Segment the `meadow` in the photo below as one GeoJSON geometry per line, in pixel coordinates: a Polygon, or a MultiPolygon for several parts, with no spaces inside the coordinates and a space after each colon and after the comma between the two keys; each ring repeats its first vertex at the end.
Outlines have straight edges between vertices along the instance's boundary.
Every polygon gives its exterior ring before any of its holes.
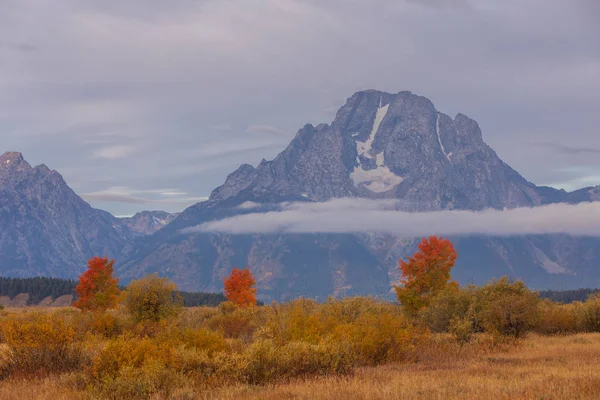
{"type": "Polygon", "coordinates": [[[408,315],[401,305],[370,298],[331,299],[323,303],[305,299],[256,307],[240,307],[228,301],[216,307],[171,308],[159,318],[147,318],[122,304],[116,309],[99,312],[83,312],[72,307],[52,309],[26,308],[5,309],[0,312],[1,349],[0,354],[0,398],[27,399],[385,399],[407,398],[457,399],[471,398],[526,399],[597,398],[600,380],[600,300],[596,295],[584,302],[561,304],[541,299],[521,283],[502,279],[481,287],[468,287],[443,291],[417,314],[408,315]]]}

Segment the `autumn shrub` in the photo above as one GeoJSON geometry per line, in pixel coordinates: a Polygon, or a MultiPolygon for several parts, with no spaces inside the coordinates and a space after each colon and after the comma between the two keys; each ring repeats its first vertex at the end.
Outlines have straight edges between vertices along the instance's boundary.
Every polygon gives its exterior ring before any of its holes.
{"type": "Polygon", "coordinates": [[[406,319],[403,315],[395,315],[391,313],[381,313],[377,314],[362,314],[350,323],[342,324],[336,327],[327,338],[328,342],[347,344],[351,350],[353,356],[358,365],[376,365],[388,362],[405,361],[413,360],[417,352],[418,346],[426,337],[425,332],[417,330],[406,319]]]}
{"type": "Polygon", "coordinates": [[[117,376],[111,377],[106,377],[90,387],[91,392],[97,397],[114,400],[129,399],[147,399],[157,395],[161,398],[171,398],[171,394],[184,383],[184,378],[157,360],[150,360],[138,367],[127,366],[122,368],[117,376]]]}
{"type": "Polygon", "coordinates": [[[73,326],[68,324],[56,314],[42,313],[28,313],[2,320],[1,329],[3,340],[8,345],[8,352],[3,355],[2,366],[2,376],[6,377],[10,375],[40,376],[78,370],[88,363],[89,357],[77,339],[77,333],[73,326]]]}
{"type": "Polygon", "coordinates": [[[211,356],[218,352],[222,352],[228,350],[228,346],[224,337],[221,333],[204,328],[199,329],[183,328],[171,328],[163,331],[156,336],[156,342],[173,347],[177,347],[182,346],[202,351],[211,356]]]}
{"type": "Polygon", "coordinates": [[[220,332],[227,338],[243,339],[247,342],[251,341],[253,335],[259,324],[258,320],[258,316],[261,312],[256,307],[248,308],[240,307],[231,302],[224,302],[219,307],[219,312],[206,320],[206,327],[220,332]]]}
{"type": "Polygon", "coordinates": [[[441,292],[431,299],[428,306],[419,311],[418,320],[434,332],[450,332],[460,344],[467,343],[475,332],[487,332],[495,335],[519,338],[529,331],[535,329],[541,332],[546,331],[567,329],[566,325],[575,327],[577,323],[575,317],[557,316],[562,310],[542,304],[537,293],[530,290],[520,281],[513,282],[505,277],[481,287],[472,286],[456,289],[450,288],[441,292]],[[555,326],[555,323],[562,323],[563,327],[555,326]],[[551,320],[556,317],[563,321],[551,320]]]}
{"type": "Polygon", "coordinates": [[[453,336],[456,341],[462,346],[471,341],[475,330],[473,320],[469,314],[462,316],[456,315],[450,320],[448,330],[453,336]]]}
{"type": "Polygon", "coordinates": [[[450,332],[453,319],[455,327],[458,320],[470,319],[473,332],[481,331],[482,329],[477,318],[480,309],[481,301],[478,295],[477,288],[470,286],[465,288],[444,290],[435,297],[431,299],[429,306],[420,311],[418,320],[434,332],[450,332]]]}
{"type": "Polygon", "coordinates": [[[125,306],[136,322],[155,322],[177,316],[183,307],[183,302],[176,294],[177,286],[166,278],[160,278],[157,274],[153,274],[141,279],[133,281],[128,285],[125,301],[125,306]]]}
{"type": "Polygon", "coordinates": [[[538,321],[535,327],[535,331],[541,334],[567,334],[571,333],[582,332],[586,330],[584,319],[584,312],[585,308],[584,304],[580,302],[576,302],[569,304],[564,304],[554,303],[549,300],[545,300],[540,303],[539,315],[540,314],[538,321]]]}
{"type": "Polygon", "coordinates": [[[184,312],[180,313],[177,318],[173,321],[171,323],[179,327],[197,329],[206,327],[209,320],[215,316],[221,313],[220,307],[209,307],[204,306],[200,307],[195,307],[185,308],[184,312]]]}
{"type": "Polygon", "coordinates": [[[591,296],[585,301],[581,307],[580,312],[581,323],[584,331],[591,332],[600,332],[600,295],[596,294],[591,296]]]}
{"type": "Polygon", "coordinates": [[[117,337],[126,331],[132,329],[132,325],[122,314],[113,312],[96,312],[92,313],[82,313],[76,318],[71,321],[79,332],[83,334],[87,333],[107,338],[117,337]]]}
{"type": "Polygon", "coordinates": [[[315,344],[321,341],[324,333],[327,329],[319,311],[319,304],[313,300],[299,298],[286,303],[278,304],[274,303],[268,310],[265,321],[260,330],[260,336],[264,338],[274,340],[276,344],[281,345],[293,341],[302,341],[315,344]]]}
{"type": "Polygon", "coordinates": [[[175,358],[175,349],[168,343],[162,342],[149,338],[140,338],[128,335],[109,340],[106,345],[93,360],[91,371],[91,375],[94,380],[102,383],[108,379],[116,379],[128,368],[142,368],[145,364],[158,362],[166,366],[173,366],[175,358]]]}
{"type": "Polygon", "coordinates": [[[262,384],[294,378],[321,375],[347,374],[353,370],[353,360],[351,352],[338,345],[328,344],[315,345],[303,342],[290,342],[280,347],[270,340],[258,340],[250,345],[244,354],[246,362],[242,363],[243,367],[240,376],[245,383],[254,384],[262,384]]]}
{"type": "Polygon", "coordinates": [[[496,281],[493,281],[478,289],[480,297],[480,311],[478,311],[478,317],[483,327],[487,332],[503,336],[509,336],[515,338],[521,337],[533,328],[538,321],[540,314],[540,300],[538,294],[529,290],[522,281],[511,282],[508,278],[504,277],[496,281]]]}
{"type": "Polygon", "coordinates": [[[424,332],[418,330],[407,320],[399,306],[368,298],[355,298],[339,300],[330,299],[321,305],[312,300],[300,299],[284,304],[272,305],[259,334],[262,338],[273,340],[279,347],[292,342],[302,342],[315,345],[328,344],[347,349],[356,363],[363,365],[374,365],[385,362],[411,359],[424,332]]]}

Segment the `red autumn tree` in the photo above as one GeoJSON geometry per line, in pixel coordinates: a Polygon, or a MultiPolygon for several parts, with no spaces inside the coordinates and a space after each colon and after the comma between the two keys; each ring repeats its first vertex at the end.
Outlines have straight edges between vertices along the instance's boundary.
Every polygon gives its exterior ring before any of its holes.
{"type": "Polygon", "coordinates": [[[414,315],[421,309],[429,305],[430,299],[445,289],[459,287],[455,282],[451,281],[450,271],[456,262],[457,254],[450,240],[434,236],[423,238],[416,253],[406,261],[400,260],[399,265],[402,275],[400,280],[401,286],[395,286],[398,299],[408,313],[414,315]]]}
{"type": "Polygon", "coordinates": [[[256,297],[257,290],[254,286],[256,282],[248,267],[243,269],[234,268],[229,276],[223,280],[224,284],[226,298],[238,305],[244,307],[250,306],[256,304],[256,297]]]}
{"type": "Polygon", "coordinates": [[[88,269],[83,274],[79,276],[79,283],[76,288],[78,299],[75,301],[74,306],[83,310],[96,311],[104,311],[117,306],[119,301],[119,296],[118,279],[113,277],[114,260],[110,260],[106,257],[102,258],[98,257],[93,257],[88,262],[88,269]]]}

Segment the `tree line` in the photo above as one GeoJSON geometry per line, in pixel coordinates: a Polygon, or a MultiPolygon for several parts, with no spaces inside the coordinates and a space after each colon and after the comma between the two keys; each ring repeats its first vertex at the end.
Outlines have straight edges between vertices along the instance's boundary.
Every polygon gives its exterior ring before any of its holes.
{"type": "MultiPolygon", "coordinates": [[[[77,296],[75,289],[79,281],[59,278],[40,277],[22,278],[16,278],[0,277],[0,296],[6,296],[12,299],[16,296],[22,293],[27,293],[29,297],[26,305],[35,305],[45,298],[50,297],[54,300],[63,295],[73,295],[75,300],[77,296]]],[[[216,306],[227,300],[223,293],[200,292],[192,292],[178,291],[177,293],[183,301],[184,307],[209,306],[216,306]]]]}

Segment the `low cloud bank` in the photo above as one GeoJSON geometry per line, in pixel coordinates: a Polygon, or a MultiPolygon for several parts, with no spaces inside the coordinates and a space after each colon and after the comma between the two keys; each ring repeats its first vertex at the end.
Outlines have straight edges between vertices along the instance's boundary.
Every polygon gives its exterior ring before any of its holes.
{"type": "Polygon", "coordinates": [[[555,204],[530,208],[522,208],[499,210],[490,209],[481,211],[458,211],[412,212],[400,211],[402,204],[393,200],[338,199],[320,203],[282,203],[278,211],[245,214],[206,223],[185,229],[183,233],[204,232],[216,232],[236,234],[261,233],[358,233],[373,232],[386,233],[402,236],[449,235],[470,235],[477,234],[501,236],[540,234],[557,234],[562,233],[577,236],[600,236],[600,202],[584,203],[575,205],[563,204],[555,204]]]}

